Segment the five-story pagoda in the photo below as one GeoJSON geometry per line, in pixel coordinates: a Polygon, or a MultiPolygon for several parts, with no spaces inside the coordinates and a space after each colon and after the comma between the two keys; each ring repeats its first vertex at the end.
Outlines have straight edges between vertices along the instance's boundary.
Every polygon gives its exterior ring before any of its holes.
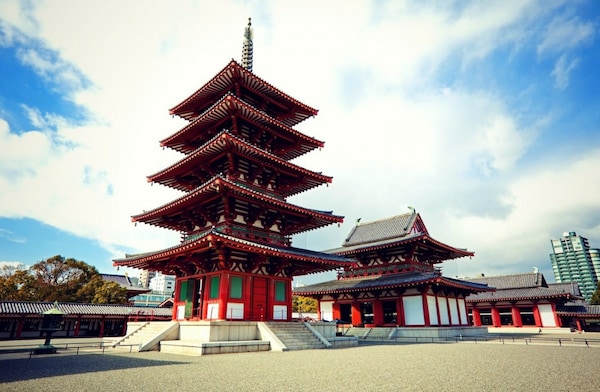
{"type": "Polygon", "coordinates": [[[291,236],[344,220],[330,212],[304,208],[287,202],[288,197],[331,181],[331,177],[301,167],[289,161],[325,144],[292,128],[302,121],[317,114],[316,110],[296,100],[269,84],[252,73],[252,32],[250,23],[246,29],[242,65],[233,60],[207,83],[169,111],[189,122],[185,127],[162,141],[161,145],[183,153],[184,157],[173,165],[148,177],[148,181],[161,184],[185,192],[182,196],[162,206],[132,217],[133,221],[182,232],[182,243],[169,248],[142,254],[130,255],[114,261],[114,265],[157,271],[176,276],[174,319],[221,320],[291,320],[292,280],[294,276],[334,269],[350,262],[343,257],[291,247],[291,236]]]}

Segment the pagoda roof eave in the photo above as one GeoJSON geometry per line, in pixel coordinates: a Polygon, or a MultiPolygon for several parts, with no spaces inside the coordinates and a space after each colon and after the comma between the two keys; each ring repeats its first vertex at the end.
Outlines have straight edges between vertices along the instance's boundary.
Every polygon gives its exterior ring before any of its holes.
{"type": "Polygon", "coordinates": [[[443,243],[432,238],[428,234],[422,233],[414,233],[403,237],[397,238],[390,238],[378,241],[350,246],[344,246],[326,251],[327,253],[331,253],[348,256],[362,253],[375,252],[383,249],[396,247],[402,245],[412,243],[419,241],[423,244],[433,247],[441,248],[453,254],[453,255],[447,258],[451,259],[470,256],[470,257],[474,256],[474,252],[468,251],[464,249],[456,248],[443,243]]]}
{"type": "Polygon", "coordinates": [[[440,286],[450,287],[465,290],[469,290],[473,292],[490,291],[495,289],[484,285],[444,277],[434,272],[429,273],[423,272],[412,272],[414,273],[391,274],[371,276],[367,277],[342,279],[305,286],[294,289],[294,293],[300,295],[316,295],[339,294],[358,292],[369,290],[384,290],[389,289],[402,288],[427,284],[436,284],[440,286]]]}
{"type": "Polygon", "coordinates": [[[276,119],[269,116],[263,112],[245,102],[231,93],[227,93],[200,115],[190,120],[191,122],[174,134],[160,141],[160,145],[168,147],[184,153],[189,153],[190,149],[184,146],[185,140],[185,136],[199,126],[207,126],[232,115],[234,113],[241,118],[256,122],[270,127],[281,136],[290,140],[293,138],[299,139],[302,143],[298,148],[292,149],[284,154],[283,158],[288,160],[296,158],[316,148],[324,147],[324,142],[304,134],[276,119]]]}
{"type": "Polygon", "coordinates": [[[499,290],[489,293],[481,293],[473,294],[466,298],[466,303],[502,302],[511,301],[550,299],[563,298],[566,300],[582,298],[572,294],[572,293],[554,290],[543,287],[537,287],[535,288],[522,288],[503,290],[499,290]]]}
{"type": "Polygon", "coordinates": [[[324,264],[325,266],[322,271],[330,270],[348,265],[352,261],[343,257],[328,254],[320,252],[291,247],[284,247],[259,243],[239,238],[219,232],[215,227],[208,230],[203,234],[189,241],[167,248],[155,251],[132,255],[127,255],[125,258],[113,260],[113,265],[126,267],[146,269],[153,269],[152,264],[182,254],[210,248],[214,246],[217,241],[224,245],[224,246],[255,253],[259,253],[271,256],[293,259],[306,262],[324,264]]]}
{"type": "MultiPolygon", "coordinates": [[[[332,177],[306,169],[282,159],[275,155],[254,146],[248,143],[227,131],[222,131],[198,149],[178,162],[163,170],[147,177],[149,182],[160,182],[170,177],[175,177],[177,173],[185,170],[185,168],[198,162],[206,161],[211,156],[217,155],[226,151],[227,146],[232,148],[243,156],[255,156],[259,159],[269,161],[274,165],[302,175],[311,179],[310,184],[304,187],[300,186],[296,187],[291,191],[285,194],[285,196],[290,196],[322,184],[332,182],[332,177]]],[[[173,188],[185,191],[185,188],[172,186],[173,188]]]]}
{"type": "Polygon", "coordinates": [[[233,81],[240,78],[248,88],[252,89],[274,99],[283,100],[294,106],[298,109],[293,117],[289,117],[286,122],[289,127],[297,124],[307,118],[316,115],[318,111],[284,93],[267,82],[246,69],[232,59],[219,73],[183,101],[169,110],[170,115],[176,115],[189,120],[194,112],[192,107],[194,102],[200,100],[204,96],[213,95],[221,91],[225,91],[227,87],[232,85],[233,81]]]}
{"type": "MultiPolygon", "coordinates": [[[[300,207],[276,198],[260,193],[236,183],[222,176],[218,175],[208,181],[191,192],[169,203],[154,209],[132,217],[132,222],[142,222],[150,224],[156,224],[162,220],[164,216],[170,212],[176,211],[187,205],[196,201],[200,197],[208,192],[218,192],[221,185],[228,188],[230,190],[246,196],[246,197],[265,202],[277,208],[293,212],[299,214],[306,214],[318,220],[313,228],[319,227],[330,224],[343,222],[343,217],[335,215],[329,212],[322,211],[300,207]]],[[[309,228],[306,227],[286,234],[291,235],[305,231],[309,228]]],[[[179,230],[174,227],[173,230],[179,230]]]]}

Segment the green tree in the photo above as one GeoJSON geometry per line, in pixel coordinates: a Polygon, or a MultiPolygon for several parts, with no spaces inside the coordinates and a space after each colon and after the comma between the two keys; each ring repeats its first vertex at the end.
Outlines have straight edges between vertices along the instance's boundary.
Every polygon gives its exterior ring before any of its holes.
{"type": "Polygon", "coordinates": [[[318,308],[318,303],[316,299],[308,297],[302,296],[293,296],[292,310],[293,312],[308,313],[316,313],[318,308]]]}
{"type": "Polygon", "coordinates": [[[600,305],[600,282],[598,282],[596,288],[596,289],[592,296],[590,300],[590,304],[595,305],[600,305]]]}
{"type": "Polygon", "coordinates": [[[71,258],[67,259],[58,255],[36,263],[27,270],[3,270],[0,274],[0,300],[26,301],[102,303],[126,303],[126,289],[113,282],[104,281],[96,268],[83,262],[71,258]]]}

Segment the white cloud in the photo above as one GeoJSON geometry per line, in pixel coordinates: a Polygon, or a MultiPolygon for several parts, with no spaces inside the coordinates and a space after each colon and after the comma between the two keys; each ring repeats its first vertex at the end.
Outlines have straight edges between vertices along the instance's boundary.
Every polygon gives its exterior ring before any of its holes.
{"type": "MultiPolygon", "coordinates": [[[[334,184],[299,195],[290,201],[313,208],[329,209],[348,218],[342,228],[332,227],[297,236],[296,245],[319,249],[338,247],[357,217],[368,221],[404,212],[409,204],[421,212],[433,236],[444,242],[477,251],[478,266],[468,268],[494,269],[546,251],[545,246],[560,224],[576,224],[563,218],[570,204],[595,209],[596,204],[581,192],[551,200],[553,181],[566,181],[570,172],[588,173],[595,162],[591,155],[562,166],[525,171],[522,162],[544,128],[552,125],[552,112],[543,123],[524,122],[521,110],[510,107],[511,97],[492,84],[470,87],[471,74],[499,48],[527,46],[524,42],[534,36],[530,29],[561,3],[519,2],[508,8],[504,2],[466,3],[460,10],[410,2],[388,2],[382,5],[368,2],[272,2],[268,7],[234,2],[140,2],[106,1],[95,3],[75,1],[35,3],[33,17],[19,9],[0,14],[24,34],[48,46],[48,51],[26,44],[20,58],[40,74],[71,87],[71,99],[91,112],[88,124],[76,124],[31,106],[23,106],[36,129],[19,135],[11,134],[7,123],[0,120],[0,216],[28,216],[76,234],[95,239],[119,258],[125,245],[142,252],[174,244],[178,239],[177,233],[130,223],[129,216],[172,200],[178,194],[158,185],[150,187],[144,177],[178,160],[181,155],[159,148],[158,141],[180,129],[184,122],[168,117],[168,110],[202,85],[232,58],[240,59],[246,17],[252,16],[255,30],[255,74],[321,112],[317,117],[300,125],[299,130],[326,141],[326,149],[305,155],[296,162],[334,177],[334,184]],[[79,72],[91,83],[89,87],[80,80],[79,72]]],[[[535,54],[546,54],[582,46],[593,38],[593,25],[573,17],[551,22],[535,54]]],[[[566,86],[577,61],[561,56],[552,74],[558,87],[566,86]]],[[[15,31],[2,24],[2,30],[15,36],[15,31]]],[[[585,182],[576,182],[576,189],[587,189],[585,182]]],[[[0,11],[10,8],[10,2],[0,4],[0,11]]],[[[590,224],[587,229],[600,235],[597,228],[590,224]]]]}
{"type": "Polygon", "coordinates": [[[571,72],[576,68],[580,61],[579,58],[575,58],[569,61],[566,55],[561,55],[559,59],[557,60],[553,69],[551,73],[555,80],[555,87],[560,90],[565,90],[568,86],[571,72]]]}
{"type": "Polygon", "coordinates": [[[538,54],[553,53],[561,53],[566,50],[574,49],[588,43],[594,39],[596,27],[592,22],[581,21],[578,17],[566,16],[558,16],[549,23],[541,42],[537,47],[538,54]]]}

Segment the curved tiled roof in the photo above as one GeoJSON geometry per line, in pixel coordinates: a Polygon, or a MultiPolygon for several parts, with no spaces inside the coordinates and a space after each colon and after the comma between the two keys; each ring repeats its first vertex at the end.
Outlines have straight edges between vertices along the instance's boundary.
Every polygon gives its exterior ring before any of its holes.
{"type": "Polygon", "coordinates": [[[211,241],[220,241],[228,246],[252,252],[258,251],[266,255],[275,256],[315,263],[324,264],[323,271],[346,265],[353,262],[344,257],[316,251],[307,250],[299,248],[270,245],[242,239],[219,232],[217,229],[213,228],[190,241],[182,243],[172,247],[152,252],[134,255],[129,255],[122,259],[116,259],[112,261],[115,266],[127,266],[135,268],[149,269],[150,265],[158,261],[171,258],[172,255],[185,253],[208,248],[211,241]]]}
{"type": "Polygon", "coordinates": [[[202,146],[181,160],[155,174],[148,176],[148,181],[156,182],[183,191],[190,191],[190,185],[179,179],[184,173],[196,170],[210,164],[216,157],[225,156],[228,152],[232,151],[249,160],[254,161],[261,165],[272,168],[279,172],[303,179],[296,184],[292,184],[282,193],[287,197],[332,181],[331,177],[300,167],[264,150],[258,148],[225,130],[220,132],[202,146]]]}
{"type": "Polygon", "coordinates": [[[550,289],[546,287],[532,287],[530,288],[519,288],[498,290],[495,292],[489,292],[474,294],[467,297],[467,302],[489,302],[508,301],[529,300],[533,300],[555,298],[563,298],[568,299],[573,298],[572,294],[568,292],[558,290],[550,289]]]}
{"type": "Polygon", "coordinates": [[[294,109],[289,117],[280,120],[288,126],[293,126],[309,117],[317,114],[317,110],[306,105],[279,90],[243,67],[234,60],[231,60],[220,72],[204,85],[183,101],[171,109],[169,113],[181,116],[189,121],[197,114],[194,110],[194,103],[200,101],[206,101],[215,95],[221,94],[230,88],[235,80],[239,80],[251,90],[273,101],[285,102],[294,109]]]}
{"type": "Polygon", "coordinates": [[[294,293],[298,295],[316,295],[342,293],[358,292],[377,289],[391,289],[403,287],[416,286],[431,283],[436,283],[442,286],[461,288],[473,291],[473,292],[494,290],[486,285],[444,277],[434,272],[429,273],[425,272],[414,272],[412,273],[405,273],[378,275],[356,278],[334,280],[295,288],[294,293]]]}
{"type": "Polygon", "coordinates": [[[180,130],[160,142],[160,146],[165,146],[188,155],[197,147],[188,142],[201,135],[197,133],[206,128],[212,128],[218,123],[222,123],[224,119],[229,118],[233,115],[257,125],[268,128],[277,137],[289,140],[294,140],[298,144],[279,154],[283,159],[290,160],[298,157],[316,148],[324,146],[324,142],[304,134],[250,105],[231,93],[227,93],[201,114],[180,130]]]}
{"type": "Polygon", "coordinates": [[[187,194],[168,203],[154,209],[132,217],[132,221],[145,223],[180,231],[184,231],[179,222],[165,222],[170,214],[178,214],[187,206],[194,206],[204,197],[212,197],[212,194],[224,191],[225,188],[239,196],[243,196],[248,199],[255,200],[276,210],[286,212],[292,215],[302,215],[312,218],[302,227],[298,227],[293,231],[285,234],[290,235],[328,225],[332,223],[342,223],[343,217],[335,215],[332,212],[310,209],[298,206],[264,193],[253,190],[246,185],[226,178],[221,175],[217,175],[187,194]]]}
{"type": "Polygon", "coordinates": [[[530,272],[528,273],[515,274],[498,276],[474,278],[468,280],[473,282],[484,283],[494,287],[498,290],[507,289],[543,287],[549,287],[542,273],[536,272],[530,272]]]}
{"type": "MultiPolygon", "coordinates": [[[[58,309],[67,315],[71,314],[95,316],[124,316],[136,314],[152,314],[156,316],[161,316],[168,317],[172,315],[172,309],[155,308],[139,307],[123,305],[96,304],[74,303],[57,303],[58,309]]],[[[38,315],[54,308],[55,303],[51,302],[35,302],[13,301],[0,301],[0,315],[5,314],[38,315]]]]}

